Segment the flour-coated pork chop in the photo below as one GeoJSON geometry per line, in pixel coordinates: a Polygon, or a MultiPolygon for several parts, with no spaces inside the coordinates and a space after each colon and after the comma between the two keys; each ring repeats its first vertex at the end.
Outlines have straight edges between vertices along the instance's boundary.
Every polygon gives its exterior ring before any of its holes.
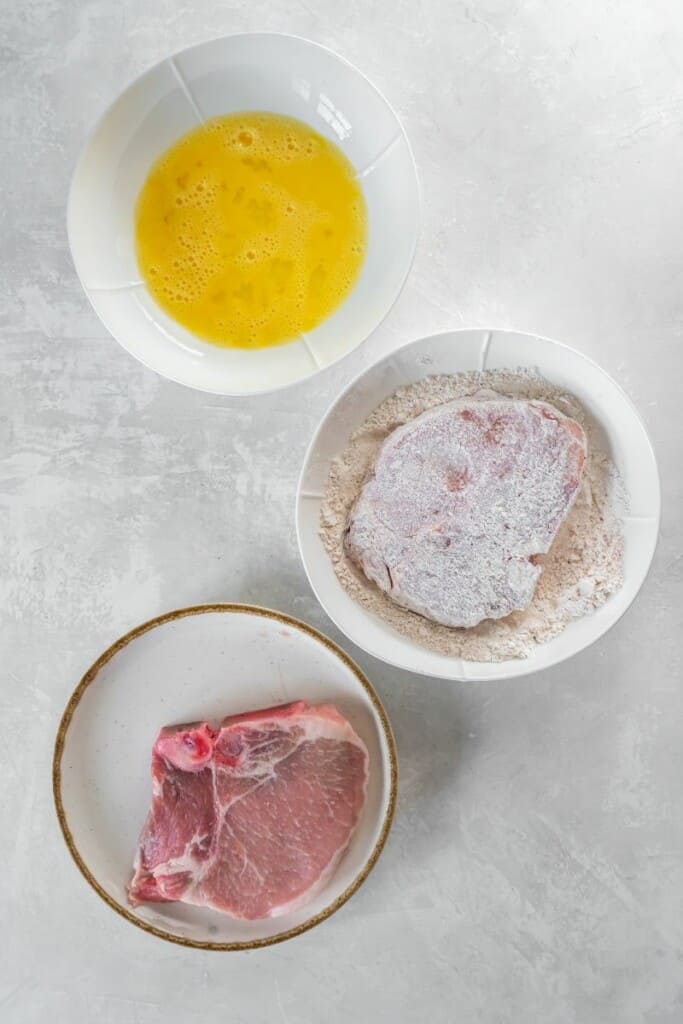
{"type": "Polygon", "coordinates": [[[429,410],[394,430],[383,442],[350,515],[344,542],[346,554],[397,604],[449,627],[471,627],[486,619],[499,619],[530,604],[541,569],[533,557],[548,551],[578,492],[587,451],[585,433],[579,424],[543,401],[477,397],[452,401],[429,410]]]}

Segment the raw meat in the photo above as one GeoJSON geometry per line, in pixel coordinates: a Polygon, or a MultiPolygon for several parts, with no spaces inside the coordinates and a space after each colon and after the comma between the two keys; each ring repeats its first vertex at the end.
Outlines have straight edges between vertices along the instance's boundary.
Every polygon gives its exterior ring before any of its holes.
{"type": "Polygon", "coordinates": [[[206,722],[162,729],[152,750],[153,802],[139,842],[128,898],[133,905],[148,901],[178,901],[213,908],[244,920],[280,916],[303,905],[326,884],[350,841],[364,804],[368,773],[368,751],[347,720],[331,705],[312,706],[299,702],[225,718],[216,731],[206,722]]]}
{"type": "Polygon", "coordinates": [[[486,619],[498,619],[529,606],[542,568],[533,557],[548,551],[578,492],[586,453],[586,438],[580,425],[545,402],[505,399],[488,392],[479,397],[452,401],[429,410],[392,432],[380,447],[370,476],[366,481],[351,512],[344,542],[347,555],[397,604],[449,627],[471,627],[486,619]]]}

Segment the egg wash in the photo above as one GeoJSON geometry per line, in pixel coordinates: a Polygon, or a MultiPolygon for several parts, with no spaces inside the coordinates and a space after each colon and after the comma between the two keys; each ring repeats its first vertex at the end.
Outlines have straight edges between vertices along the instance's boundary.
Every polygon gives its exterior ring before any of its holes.
{"type": "Polygon", "coordinates": [[[219,345],[254,349],[287,342],[316,327],[342,303],[356,283],[367,247],[367,212],[362,192],[353,167],[339,148],[303,123],[284,116],[258,112],[217,117],[180,138],[153,166],[137,199],[135,231],[138,264],[146,286],[163,310],[196,336],[219,345]]]}

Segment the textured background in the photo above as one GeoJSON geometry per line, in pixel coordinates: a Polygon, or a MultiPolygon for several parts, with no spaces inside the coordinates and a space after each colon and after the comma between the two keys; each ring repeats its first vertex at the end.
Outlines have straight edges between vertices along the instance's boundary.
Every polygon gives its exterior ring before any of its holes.
{"type": "Polygon", "coordinates": [[[428,0],[213,2],[206,0],[3,0],[1,49],[2,283],[0,558],[2,772],[0,1017],[5,1024],[201,1024],[221,1020],[242,1024],[514,1022],[552,1024],[678,1024],[683,1018],[683,839],[681,643],[682,572],[680,383],[683,378],[683,8],[672,0],[428,0]],[[340,385],[377,356],[413,337],[460,325],[513,327],[558,337],[596,358],[624,386],[643,414],[657,449],[665,497],[662,536],[652,574],[634,607],[606,639],[566,665],[514,684],[458,686],[406,675],[351,649],[381,691],[396,731],[402,774],[397,820],[381,863],[353,901],[319,929],[280,947],[248,954],[204,954],[159,943],[120,920],[83,884],[59,838],[49,792],[51,747],[59,715],[78,677],[105,645],[135,623],[176,606],[221,599],[261,602],[300,616],[340,639],[308,589],[294,546],[293,501],[298,468],[313,427],[340,385]],[[424,192],[423,232],[414,270],[398,305],[366,347],[314,381],[274,397],[239,402],[191,392],[153,376],[109,340],[80,291],[67,250],[63,209],[70,175],[88,127],[127,80],[170,51],[221,33],[260,28],[290,31],[319,40],[360,65],[395,105],[413,143],[424,192]]]}

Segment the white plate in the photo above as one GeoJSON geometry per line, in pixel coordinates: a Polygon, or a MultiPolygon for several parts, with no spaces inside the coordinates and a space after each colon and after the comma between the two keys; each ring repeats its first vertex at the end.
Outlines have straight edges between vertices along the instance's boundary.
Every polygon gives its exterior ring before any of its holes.
{"type": "Polygon", "coordinates": [[[356,348],[381,323],[401,291],[413,260],[419,225],[419,192],[415,167],[409,144],[398,118],[382,95],[356,68],[324,47],[290,35],[248,34],[223,37],[189,48],[159,63],[128,86],[97,123],[85,147],[73,177],[68,206],[68,234],[76,270],[96,313],[121,345],[148,367],[175,381],[209,392],[238,395],[271,391],[311,376],[356,348]],[[175,140],[207,118],[245,110],[266,110],[300,119],[337,144],[357,169],[368,208],[368,250],[356,288],[338,310],[313,331],[291,343],[258,351],[220,348],[200,340],[163,312],[141,282],[134,247],[134,204],[151,165],[175,140]]]}
{"type": "Polygon", "coordinates": [[[179,609],[139,626],[104,652],[79,683],[64,713],[56,741],[53,768],[54,797],[62,833],[81,873],[107,904],[132,923],[157,936],[187,946],[225,950],[256,948],[292,937],[325,920],[359,888],[380,855],[392,821],[396,797],[397,767],[392,732],[377,694],[359,669],[337,646],[310,627],[281,613],[251,606],[224,604],[179,609]],[[177,904],[150,904],[131,909],[126,898],[137,840],[151,802],[151,748],[161,725],[204,719],[219,719],[225,715],[296,700],[335,703],[367,745],[370,761],[368,795],[361,819],[348,849],[329,883],[307,906],[277,919],[247,922],[210,910],[177,904]]]}
{"type": "Polygon", "coordinates": [[[297,532],[301,556],[310,582],[323,608],[340,629],[359,647],[389,663],[422,674],[453,680],[491,680],[525,675],[565,660],[600,638],[623,614],[634,599],[649,570],[657,541],[660,513],[660,486],[654,453],[644,427],[633,405],[616,383],[591,360],[567,346],[531,335],[504,331],[459,330],[417,340],[386,357],[357,377],[331,406],[316,431],[305,458],[297,493],[297,532]],[[384,399],[399,387],[438,373],[455,373],[475,370],[533,368],[552,383],[571,391],[602,430],[605,447],[620,473],[628,498],[629,510],[624,519],[625,551],[625,580],[623,588],[594,613],[570,623],[557,637],[536,647],[526,659],[491,663],[467,661],[429,651],[409,640],[355,602],[340,585],[319,536],[320,506],[332,459],[345,447],[350,435],[384,399]]]}

